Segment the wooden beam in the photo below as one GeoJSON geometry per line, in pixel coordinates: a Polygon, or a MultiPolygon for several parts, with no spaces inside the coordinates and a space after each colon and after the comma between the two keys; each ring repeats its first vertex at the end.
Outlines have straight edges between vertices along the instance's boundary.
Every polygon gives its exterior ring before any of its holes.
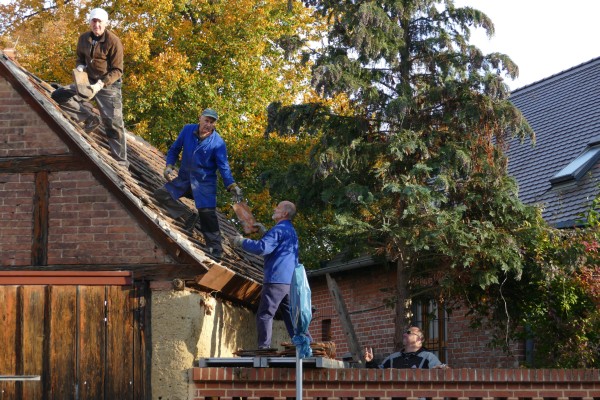
{"type": "Polygon", "coordinates": [[[226,284],[236,276],[234,272],[219,265],[215,265],[205,274],[197,282],[198,284],[217,291],[221,291],[226,284]]]}
{"type": "Polygon", "coordinates": [[[0,285],[123,285],[131,285],[133,282],[133,273],[130,271],[0,271],[0,285]]]}
{"type": "Polygon", "coordinates": [[[334,305],[341,321],[342,327],[347,338],[351,354],[354,361],[357,362],[364,367],[364,362],[363,355],[356,336],[350,317],[338,286],[336,282],[329,273],[326,276],[328,288],[334,300],[334,305]]]}
{"type": "MultiPolygon", "coordinates": [[[[133,272],[134,280],[170,280],[177,278],[187,280],[195,280],[197,276],[206,273],[206,269],[197,264],[155,264],[133,265],[111,264],[100,264],[96,265],[86,264],[75,264],[71,265],[51,265],[43,266],[43,271],[121,271],[121,270],[133,272]]],[[[0,266],[0,271],[37,271],[41,269],[40,266],[31,265],[29,266],[0,266]]]]}
{"type": "Polygon", "coordinates": [[[89,161],[87,164],[81,160],[83,158],[67,154],[61,155],[40,155],[33,157],[0,157],[0,169],[5,173],[36,173],[42,171],[52,172],[61,171],[89,170],[90,165],[89,161]]]}
{"type": "MultiPolygon", "coordinates": [[[[177,278],[198,285],[198,290],[216,290],[199,284],[207,270],[197,264],[160,264],[138,265],[53,265],[45,266],[41,269],[37,266],[0,266],[0,277],[10,278],[14,275],[33,278],[37,276],[42,272],[48,274],[54,274],[53,279],[58,279],[67,277],[77,273],[86,273],[98,276],[109,273],[130,273],[133,280],[137,282],[142,281],[170,281],[177,278]]],[[[261,285],[255,282],[234,274],[233,278],[226,282],[222,282],[221,290],[217,290],[222,298],[229,300],[234,303],[240,304],[250,307],[254,307],[260,298],[261,285]]],[[[35,278],[37,284],[50,284],[54,281],[46,280],[35,278]]],[[[223,268],[216,268],[213,273],[222,272],[223,268]]],[[[0,279],[0,285],[5,284],[0,279]]],[[[212,277],[209,281],[214,281],[212,277]]]]}
{"type": "Polygon", "coordinates": [[[237,274],[233,279],[228,282],[223,288],[221,292],[235,299],[239,299],[252,304],[257,304],[260,299],[260,296],[262,285],[254,281],[249,280],[237,274]]]}
{"type": "Polygon", "coordinates": [[[240,299],[250,303],[256,303],[260,298],[260,293],[262,286],[258,283],[244,278],[232,271],[220,265],[213,265],[207,273],[195,279],[195,283],[205,288],[219,292],[229,297],[240,299]]]}
{"type": "Polygon", "coordinates": [[[33,230],[31,256],[31,263],[35,266],[43,266],[47,265],[49,224],[48,220],[49,214],[49,180],[47,171],[40,171],[35,174],[35,189],[33,203],[33,230]]]}

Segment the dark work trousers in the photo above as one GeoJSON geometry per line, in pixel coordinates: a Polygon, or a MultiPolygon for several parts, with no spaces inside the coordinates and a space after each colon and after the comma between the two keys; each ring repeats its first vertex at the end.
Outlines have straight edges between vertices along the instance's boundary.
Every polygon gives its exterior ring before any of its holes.
{"type": "Polygon", "coordinates": [[[256,322],[258,337],[258,348],[271,348],[272,330],[273,319],[279,307],[281,311],[286,328],[291,339],[294,334],[290,310],[289,296],[290,288],[290,284],[274,284],[264,283],[262,289],[259,305],[256,317],[256,322]]]}
{"type": "MultiPolygon", "coordinates": [[[[122,96],[121,89],[122,83],[118,81],[110,85],[106,86],[98,92],[92,100],[96,101],[108,140],[109,147],[114,158],[118,161],[127,161],[127,148],[122,109],[122,96]]],[[[60,106],[63,110],[78,122],[82,122],[95,115],[83,104],[84,101],[77,93],[75,84],[58,88],[52,93],[52,97],[60,106]]]]}
{"type": "MultiPolygon", "coordinates": [[[[211,253],[222,254],[222,237],[220,231],[219,223],[215,208],[200,208],[198,213],[201,226],[200,231],[205,239],[206,245],[211,251],[211,253]]],[[[188,218],[193,212],[178,199],[174,199],[168,190],[164,186],[154,191],[155,197],[167,210],[172,218],[178,218],[183,216],[184,220],[188,218]]],[[[193,198],[191,189],[182,197],[193,198]]]]}

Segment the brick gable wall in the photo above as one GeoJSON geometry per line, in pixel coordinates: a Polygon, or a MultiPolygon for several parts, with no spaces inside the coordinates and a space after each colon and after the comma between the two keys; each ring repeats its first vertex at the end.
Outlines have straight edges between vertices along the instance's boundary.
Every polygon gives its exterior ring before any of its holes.
{"type": "MultiPolygon", "coordinates": [[[[48,197],[48,265],[101,264],[123,264],[128,265],[172,262],[171,258],[148,236],[137,222],[105,187],[88,171],[59,171],[47,172],[48,197]]],[[[70,150],[4,78],[0,78],[0,159],[17,161],[27,157],[40,157],[60,155],[70,155],[70,150]]],[[[33,216],[35,206],[36,172],[8,173],[0,172],[0,254],[0,266],[32,266],[33,216]]]]}
{"type": "Polygon", "coordinates": [[[0,266],[16,266],[29,265],[31,261],[32,225],[32,217],[31,215],[33,206],[34,182],[33,174],[6,174],[0,173],[0,266]]]}

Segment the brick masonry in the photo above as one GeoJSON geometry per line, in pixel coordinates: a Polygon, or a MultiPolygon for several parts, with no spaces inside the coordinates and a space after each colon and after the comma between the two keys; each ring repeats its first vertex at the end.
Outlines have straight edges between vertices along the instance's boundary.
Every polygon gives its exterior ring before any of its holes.
{"type": "Polygon", "coordinates": [[[69,148],[49,129],[47,125],[33,109],[23,99],[14,89],[6,79],[0,77],[0,157],[4,157],[67,154],[69,148]]]}
{"type": "Polygon", "coordinates": [[[148,236],[109,191],[95,180],[91,173],[86,171],[52,173],[50,177],[49,236],[48,247],[48,264],[120,264],[129,265],[168,262],[168,257],[148,236]]]}
{"type": "MultiPolygon", "coordinates": [[[[381,290],[392,288],[396,278],[391,272],[380,269],[364,268],[358,273],[347,273],[334,275],[347,308],[359,341],[362,347],[367,346],[372,347],[378,353],[390,353],[394,333],[394,311],[390,308],[385,306],[384,299],[390,295],[381,290]]],[[[317,307],[310,326],[310,333],[317,342],[326,339],[323,335],[323,321],[331,320],[331,340],[335,342],[338,357],[350,351],[343,328],[335,308],[324,277],[320,277],[310,280],[313,307],[317,307]]]]}
{"type": "Polygon", "coordinates": [[[0,266],[30,265],[31,260],[32,222],[32,217],[34,186],[34,178],[33,174],[0,174],[0,266]]]}
{"type": "MultiPolygon", "coordinates": [[[[540,370],[518,369],[448,369],[444,370],[394,369],[304,369],[302,381],[303,398],[361,399],[370,398],[385,400],[394,398],[412,400],[424,397],[439,400],[446,398],[462,400],[471,399],[489,400],[494,399],[558,399],[595,400],[600,399],[600,370],[540,370]]],[[[281,400],[296,396],[296,370],[291,368],[230,368],[195,368],[190,371],[190,399],[230,399],[236,397],[251,399],[264,399],[281,400]]]]}

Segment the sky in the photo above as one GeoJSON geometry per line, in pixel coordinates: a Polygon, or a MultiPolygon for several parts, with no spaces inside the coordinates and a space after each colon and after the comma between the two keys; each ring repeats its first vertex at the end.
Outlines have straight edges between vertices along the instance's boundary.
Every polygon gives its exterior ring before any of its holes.
{"type": "Polygon", "coordinates": [[[545,78],[600,56],[600,0],[454,0],[455,6],[470,6],[484,12],[494,22],[495,34],[490,41],[480,28],[471,36],[471,43],[482,49],[483,53],[498,52],[507,54],[519,67],[519,78],[513,81],[507,78],[506,82],[513,90],[545,78]]]}

